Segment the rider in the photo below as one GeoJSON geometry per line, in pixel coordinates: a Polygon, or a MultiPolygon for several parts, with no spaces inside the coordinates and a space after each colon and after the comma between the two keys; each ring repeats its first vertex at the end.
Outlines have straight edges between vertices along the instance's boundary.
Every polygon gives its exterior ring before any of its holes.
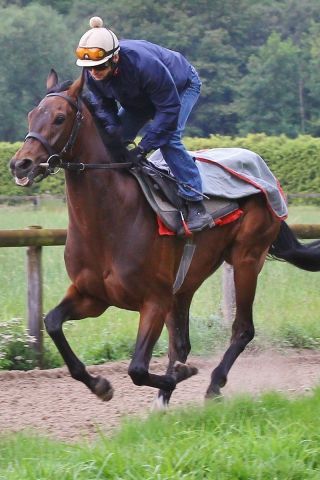
{"type": "Polygon", "coordinates": [[[76,53],[78,65],[85,68],[85,79],[94,113],[109,134],[122,137],[123,141],[133,141],[140,130],[148,123],[140,143],[131,152],[141,159],[152,150],[160,148],[162,155],[179,183],[179,195],[185,199],[187,206],[187,221],[190,231],[200,231],[206,227],[211,227],[213,223],[202,202],[203,198],[201,180],[196,164],[183,145],[181,139],[188,117],[199,96],[201,83],[195,69],[181,54],[143,40],[119,40],[112,31],[104,27],[101,17],[92,17],[90,21],[90,29],[81,37],[76,53]]]}

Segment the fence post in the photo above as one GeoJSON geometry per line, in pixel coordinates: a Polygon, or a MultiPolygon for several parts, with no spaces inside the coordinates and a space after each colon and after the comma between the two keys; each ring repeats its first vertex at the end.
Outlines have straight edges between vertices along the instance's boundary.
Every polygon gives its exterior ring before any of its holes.
{"type": "MultiPolygon", "coordinates": [[[[29,246],[27,249],[27,275],[28,297],[28,328],[30,336],[34,337],[35,341],[31,344],[36,353],[39,367],[42,367],[43,343],[43,316],[42,293],[42,246],[29,246]]],[[[40,229],[43,227],[37,226],[30,226],[29,229],[40,229]]]]}
{"type": "Polygon", "coordinates": [[[222,306],[223,322],[225,326],[231,326],[234,320],[236,304],[235,299],[235,291],[233,269],[231,265],[224,261],[222,271],[222,306]]]}

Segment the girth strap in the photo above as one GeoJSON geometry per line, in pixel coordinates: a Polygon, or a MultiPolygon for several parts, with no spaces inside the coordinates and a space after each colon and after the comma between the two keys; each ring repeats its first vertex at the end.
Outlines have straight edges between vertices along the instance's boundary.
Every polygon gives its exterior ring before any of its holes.
{"type": "Polygon", "coordinates": [[[187,274],[194,254],[196,247],[192,239],[188,239],[184,247],[183,253],[180,262],[173,287],[173,295],[179,290],[182,285],[187,274]]]}

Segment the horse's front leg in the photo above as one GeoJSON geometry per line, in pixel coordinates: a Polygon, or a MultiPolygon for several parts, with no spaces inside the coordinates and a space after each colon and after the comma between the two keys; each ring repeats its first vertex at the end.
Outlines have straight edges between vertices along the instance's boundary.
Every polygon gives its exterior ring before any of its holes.
{"type": "Polygon", "coordinates": [[[164,320],[170,308],[166,308],[164,300],[159,299],[155,302],[151,301],[145,303],[140,313],[140,321],[135,351],[128,372],[134,384],[139,385],[144,385],[171,392],[175,389],[177,383],[189,377],[184,370],[179,368],[175,371],[169,374],[161,375],[153,374],[149,373],[149,366],[154,346],[160,335],[164,325],[164,320]]]}
{"type": "Polygon", "coordinates": [[[100,376],[96,377],[90,375],[86,369],[84,364],[79,360],[71,348],[64,335],[62,328],[63,323],[68,320],[75,320],[90,317],[95,317],[101,315],[109,305],[101,301],[88,295],[80,294],[73,284],[69,288],[65,297],[60,304],[48,313],[44,320],[47,332],[51,337],[64,360],[73,378],[84,383],[93,393],[103,400],[107,401],[111,399],[113,395],[113,390],[109,382],[100,376]]]}

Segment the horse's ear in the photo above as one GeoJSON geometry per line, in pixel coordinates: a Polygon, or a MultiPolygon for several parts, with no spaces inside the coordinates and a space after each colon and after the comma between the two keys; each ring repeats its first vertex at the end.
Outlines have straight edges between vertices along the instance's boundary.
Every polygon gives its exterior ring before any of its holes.
{"type": "Polygon", "coordinates": [[[83,68],[81,76],[73,82],[68,91],[68,93],[70,96],[77,97],[81,94],[84,84],[85,77],[84,74],[84,70],[83,68]]]}
{"type": "Polygon", "coordinates": [[[57,85],[58,81],[58,76],[55,70],[53,69],[51,69],[48,75],[47,80],[46,87],[47,85],[47,91],[51,90],[52,89],[57,85]]]}

